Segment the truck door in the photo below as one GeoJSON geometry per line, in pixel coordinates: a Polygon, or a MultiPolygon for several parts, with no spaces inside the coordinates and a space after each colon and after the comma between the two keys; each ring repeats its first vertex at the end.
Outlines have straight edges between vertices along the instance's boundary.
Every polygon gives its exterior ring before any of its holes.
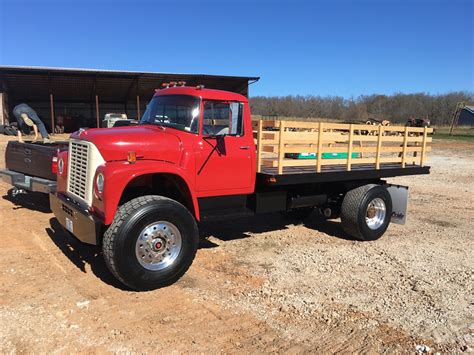
{"type": "Polygon", "coordinates": [[[203,102],[203,114],[201,134],[197,145],[196,184],[197,191],[204,192],[204,196],[239,194],[251,193],[253,189],[252,184],[252,165],[255,148],[252,137],[247,137],[249,130],[244,131],[244,104],[239,102],[209,100],[203,102]]]}

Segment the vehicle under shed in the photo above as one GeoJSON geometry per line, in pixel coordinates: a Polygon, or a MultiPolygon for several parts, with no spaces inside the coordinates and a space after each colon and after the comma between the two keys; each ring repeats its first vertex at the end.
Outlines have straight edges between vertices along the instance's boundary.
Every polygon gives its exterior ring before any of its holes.
{"type": "Polygon", "coordinates": [[[15,121],[12,111],[15,106],[20,103],[27,103],[36,111],[44,123],[49,132],[54,132],[55,128],[62,127],[65,132],[72,132],[81,127],[99,127],[106,113],[125,113],[129,118],[138,119],[144,111],[155,90],[161,88],[163,83],[176,82],[185,82],[189,86],[203,85],[208,88],[225,90],[239,93],[248,96],[249,85],[259,80],[259,77],[248,77],[195,74],[178,74],[147,72],[119,71],[91,69],[80,69],[36,67],[0,66],[0,124],[7,124],[15,121]]]}

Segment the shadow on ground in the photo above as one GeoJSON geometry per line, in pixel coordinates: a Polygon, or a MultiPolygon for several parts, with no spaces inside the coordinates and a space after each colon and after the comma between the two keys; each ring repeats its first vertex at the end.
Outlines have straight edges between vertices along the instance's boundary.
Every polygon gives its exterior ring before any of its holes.
{"type": "MultiPolygon", "coordinates": [[[[199,224],[200,238],[199,248],[214,248],[220,246],[207,239],[212,236],[224,242],[239,239],[250,238],[252,234],[262,233],[286,229],[292,225],[301,224],[308,228],[313,229],[334,237],[347,240],[352,240],[342,230],[339,221],[328,221],[323,216],[315,212],[302,221],[290,217],[284,214],[276,213],[263,215],[247,218],[210,222],[204,222],[199,224]]],[[[104,261],[100,247],[82,243],[63,228],[55,217],[49,220],[50,226],[45,230],[53,242],[74,265],[82,272],[87,273],[86,265],[89,265],[93,274],[105,283],[119,289],[128,291],[131,290],[119,282],[109,271],[104,261]]],[[[34,205],[34,200],[29,200],[29,204],[34,205]]]]}
{"type": "Polygon", "coordinates": [[[13,194],[14,188],[8,190],[7,195],[3,195],[3,199],[7,200],[15,205],[14,209],[26,208],[31,210],[38,211],[44,213],[51,213],[49,201],[49,195],[44,193],[36,192],[30,192],[22,193],[15,195],[13,194]]]}
{"type": "Polygon", "coordinates": [[[231,220],[207,222],[203,222],[199,224],[200,236],[201,240],[200,244],[200,248],[211,248],[219,246],[207,239],[211,236],[225,242],[225,241],[241,239],[252,237],[249,233],[254,234],[269,232],[276,230],[286,229],[291,225],[301,224],[310,229],[313,229],[333,237],[346,240],[354,240],[344,232],[340,225],[340,220],[327,220],[320,214],[315,212],[303,220],[297,220],[285,214],[279,213],[275,213],[245,218],[231,220]]]}
{"type": "Polygon", "coordinates": [[[107,284],[122,290],[131,290],[119,282],[110,272],[105,264],[100,247],[86,244],[81,242],[66,231],[55,218],[50,218],[50,227],[46,228],[46,232],[53,242],[74,265],[80,270],[85,273],[87,272],[86,267],[87,263],[89,265],[94,275],[107,284]]]}

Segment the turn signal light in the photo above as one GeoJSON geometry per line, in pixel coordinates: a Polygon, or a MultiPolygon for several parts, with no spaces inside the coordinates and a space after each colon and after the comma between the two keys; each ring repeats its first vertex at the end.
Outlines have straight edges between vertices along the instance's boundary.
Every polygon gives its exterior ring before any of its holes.
{"type": "Polygon", "coordinates": [[[52,159],[52,163],[51,168],[53,174],[57,174],[58,172],[58,159],[57,157],[53,157],[52,159]]]}

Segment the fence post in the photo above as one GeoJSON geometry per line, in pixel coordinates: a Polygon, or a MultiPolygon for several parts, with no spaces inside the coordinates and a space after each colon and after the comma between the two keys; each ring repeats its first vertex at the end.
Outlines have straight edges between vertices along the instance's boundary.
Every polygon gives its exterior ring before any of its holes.
{"type": "Polygon", "coordinates": [[[420,166],[424,166],[425,159],[425,155],[427,140],[427,133],[428,129],[425,125],[423,132],[423,137],[421,154],[420,161],[420,166]]]}
{"type": "Polygon", "coordinates": [[[378,130],[378,139],[377,143],[376,162],[376,168],[377,170],[380,169],[380,159],[382,144],[382,143],[383,126],[379,125],[378,130]]]}
{"type": "Polygon", "coordinates": [[[257,172],[261,172],[262,151],[263,150],[262,143],[263,119],[258,121],[257,136],[257,172]]]}
{"type": "Polygon", "coordinates": [[[349,133],[348,151],[347,162],[347,171],[350,171],[351,169],[352,154],[353,144],[353,135],[354,133],[353,124],[350,124],[349,133]]]}
{"type": "Polygon", "coordinates": [[[322,152],[323,134],[324,126],[323,122],[319,122],[318,140],[318,146],[316,158],[317,160],[317,171],[318,173],[321,172],[321,168],[322,152]]]}
{"type": "Polygon", "coordinates": [[[408,126],[406,126],[404,132],[403,148],[402,153],[402,168],[405,168],[406,164],[406,155],[408,136],[408,126]]]}
{"type": "Polygon", "coordinates": [[[284,148],[284,139],[285,121],[280,121],[279,134],[278,156],[278,174],[282,174],[283,172],[283,168],[284,148]]]}

